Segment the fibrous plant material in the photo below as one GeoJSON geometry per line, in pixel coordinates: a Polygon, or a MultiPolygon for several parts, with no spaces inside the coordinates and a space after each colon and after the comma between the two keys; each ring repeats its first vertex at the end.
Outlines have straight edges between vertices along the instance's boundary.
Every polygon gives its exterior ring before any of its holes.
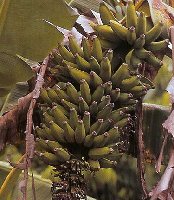
{"type": "Polygon", "coordinates": [[[103,25],[92,24],[93,28],[96,32],[101,42],[103,48],[107,49],[111,48],[116,50],[113,50],[119,54],[123,54],[122,58],[129,65],[132,70],[137,70],[142,63],[142,62],[146,62],[152,65],[155,69],[159,69],[160,66],[162,66],[162,61],[155,56],[153,52],[157,52],[162,50],[166,48],[169,43],[169,39],[162,40],[158,40],[162,30],[163,25],[160,21],[153,26],[150,30],[148,29],[146,17],[143,12],[136,12],[133,2],[129,0],[127,5],[126,12],[126,23],[124,24],[117,20],[116,15],[113,11],[110,10],[106,3],[101,3],[99,9],[100,15],[103,25]],[[124,47],[123,52],[119,52],[121,47],[124,47]]]}

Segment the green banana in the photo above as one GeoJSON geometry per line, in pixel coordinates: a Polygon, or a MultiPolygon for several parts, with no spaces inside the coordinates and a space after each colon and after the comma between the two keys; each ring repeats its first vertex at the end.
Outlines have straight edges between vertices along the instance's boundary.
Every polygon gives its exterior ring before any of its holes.
{"type": "Polygon", "coordinates": [[[73,129],[72,129],[67,121],[63,121],[62,125],[63,123],[64,135],[64,136],[67,142],[70,143],[74,143],[75,141],[75,133],[73,129]]]}
{"type": "Polygon", "coordinates": [[[139,36],[146,33],[146,17],[144,12],[140,12],[140,13],[137,20],[136,32],[137,36],[139,36]]]}
{"type": "Polygon", "coordinates": [[[159,51],[164,49],[167,48],[168,44],[169,46],[169,41],[170,40],[166,39],[158,42],[151,42],[148,46],[147,44],[147,49],[151,51],[159,51]]]}
{"type": "Polygon", "coordinates": [[[42,87],[40,94],[41,99],[45,102],[49,104],[52,104],[52,102],[48,95],[47,90],[43,88],[42,87]]]}
{"type": "Polygon", "coordinates": [[[90,130],[90,112],[85,111],[84,113],[83,120],[84,125],[86,134],[88,134],[90,130]]]}
{"type": "Polygon", "coordinates": [[[60,99],[55,90],[51,88],[47,88],[47,93],[49,97],[51,100],[52,101],[59,103],[60,101],[60,99]]]}
{"type": "Polygon", "coordinates": [[[45,142],[49,149],[53,152],[54,152],[54,149],[57,148],[62,148],[62,147],[58,142],[47,140],[45,140],[45,142]]]}
{"type": "MultiPolygon", "coordinates": [[[[57,108],[60,109],[62,113],[68,117],[69,117],[69,112],[62,106],[61,105],[54,102],[52,104],[53,108],[55,106],[59,107],[57,108]]],[[[51,111],[51,108],[49,112],[47,111],[52,117],[53,115],[51,111]]]]}
{"type": "Polygon", "coordinates": [[[111,99],[110,95],[106,95],[108,96],[104,96],[104,98],[102,98],[100,103],[98,105],[98,111],[101,111],[106,105],[111,103],[111,99]]]}
{"type": "Polygon", "coordinates": [[[128,29],[118,22],[113,20],[110,20],[110,25],[113,31],[114,31],[116,35],[118,35],[119,38],[123,40],[127,40],[127,35],[128,29]]]}
{"type": "Polygon", "coordinates": [[[113,82],[109,81],[105,83],[104,86],[105,90],[105,94],[109,95],[111,93],[112,89],[112,83],[113,82]]]}
{"type": "Polygon", "coordinates": [[[99,160],[100,166],[102,168],[112,168],[116,166],[117,162],[116,161],[112,161],[105,158],[103,158],[99,160]]]}
{"type": "Polygon", "coordinates": [[[99,119],[106,119],[108,116],[109,118],[109,116],[112,111],[114,107],[114,103],[110,103],[108,104],[100,111],[98,113],[96,118],[99,119]]]}
{"type": "Polygon", "coordinates": [[[125,91],[128,91],[132,88],[136,86],[140,83],[139,76],[130,76],[132,77],[123,80],[121,85],[121,89],[125,91]]]}
{"type": "Polygon", "coordinates": [[[111,76],[111,65],[110,61],[107,57],[103,57],[102,61],[101,61],[100,76],[104,82],[106,82],[110,80],[111,76]]]}
{"type": "Polygon", "coordinates": [[[108,139],[109,134],[107,133],[109,132],[106,132],[102,134],[95,137],[93,143],[93,147],[101,147],[105,146],[106,143],[108,139]]]}
{"type": "Polygon", "coordinates": [[[99,132],[97,131],[101,129],[100,128],[103,123],[103,119],[98,119],[96,122],[91,125],[90,130],[90,132],[91,134],[94,130],[97,134],[99,132]]]}
{"type": "Polygon", "coordinates": [[[79,144],[83,143],[86,136],[84,122],[83,124],[83,120],[78,120],[77,125],[75,132],[75,139],[78,144],[79,144]]]}
{"type": "Polygon", "coordinates": [[[57,158],[59,161],[60,162],[65,162],[69,160],[70,160],[71,156],[67,151],[64,150],[66,149],[60,148],[56,148],[54,149],[54,153],[55,153],[57,158]]]}
{"type": "Polygon", "coordinates": [[[89,147],[91,147],[93,145],[93,141],[94,139],[97,135],[96,131],[93,131],[92,133],[86,136],[84,142],[84,146],[89,147]]]}
{"type": "Polygon", "coordinates": [[[113,120],[111,119],[106,119],[102,124],[98,132],[98,134],[101,134],[105,132],[109,129],[110,125],[111,127],[113,123],[113,120]]]}
{"type": "Polygon", "coordinates": [[[86,79],[82,79],[80,82],[80,92],[82,97],[84,98],[85,102],[87,102],[88,106],[91,102],[91,98],[92,99],[90,91],[90,88],[88,84],[85,80],[86,79]]]}
{"type": "Polygon", "coordinates": [[[64,107],[68,110],[71,110],[69,109],[74,108],[78,111],[78,106],[70,102],[65,100],[66,99],[61,99],[61,102],[64,107]]]}
{"type": "Polygon", "coordinates": [[[71,108],[70,111],[70,117],[69,122],[70,120],[70,125],[74,130],[76,128],[78,120],[78,116],[77,112],[75,108],[71,108]]]}
{"type": "Polygon", "coordinates": [[[136,39],[134,45],[135,50],[136,49],[140,49],[143,48],[144,44],[145,46],[145,34],[141,34],[139,37],[139,38],[136,39]]]}
{"type": "Polygon", "coordinates": [[[95,160],[89,159],[88,162],[90,166],[90,168],[92,171],[96,171],[100,169],[100,164],[98,160],[95,160]]]}
{"type": "Polygon", "coordinates": [[[66,93],[66,92],[57,85],[56,84],[56,88],[55,91],[60,99],[64,99],[68,101],[71,99],[69,97],[66,93]]]}
{"type": "Polygon", "coordinates": [[[66,91],[68,96],[69,96],[72,102],[75,103],[78,101],[79,95],[75,87],[69,82],[68,81],[66,85],[67,87],[67,91],[66,91]]]}
{"type": "Polygon", "coordinates": [[[136,27],[132,26],[128,28],[127,35],[127,42],[131,45],[133,45],[134,44],[136,40],[136,35],[135,28],[136,27]]]}
{"type": "Polygon", "coordinates": [[[58,47],[59,52],[60,54],[63,58],[64,59],[70,62],[75,63],[75,58],[73,54],[69,51],[68,52],[68,48],[67,50],[63,45],[59,44],[58,47]]]}
{"type": "Polygon", "coordinates": [[[103,86],[102,84],[98,86],[92,95],[92,101],[100,102],[102,97],[103,97],[104,93],[104,84],[103,86]]]}
{"type": "Polygon", "coordinates": [[[108,138],[106,144],[106,145],[113,144],[113,143],[117,142],[120,136],[120,132],[117,126],[114,126],[113,128],[108,131],[108,138]]]}
{"type": "Polygon", "coordinates": [[[89,61],[91,57],[91,47],[88,39],[84,37],[82,39],[82,43],[84,58],[88,61],[89,61]]]}
{"type": "Polygon", "coordinates": [[[77,81],[79,84],[81,79],[85,79],[89,85],[90,83],[90,75],[86,72],[76,69],[77,68],[68,67],[69,72],[73,79],[77,81]]]}
{"type": "Polygon", "coordinates": [[[92,56],[96,58],[99,63],[102,59],[103,57],[102,47],[101,46],[100,40],[96,37],[98,36],[95,36],[93,42],[92,56]]]}
{"type": "Polygon", "coordinates": [[[52,52],[53,60],[56,64],[61,64],[63,60],[62,56],[58,53],[59,52],[54,51],[52,52]]]}
{"type": "Polygon", "coordinates": [[[110,94],[111,96],[112,101],[115,102],[119,99],[120,95],[120,89],[119,88],[115,88],[115,90],[112,90],[110,94]]]}
{"type": "Polygon", "coordinates": [[[135,7],[133,1],[129,0],[128,0],[126,12],[126,25],[128,28],[132,26],[136,27],[137,25],[137,17],[135,7]]]}
{"type": "Polygon", "coordinates": [[[71,67],[79,69],[81,68],[76,64],[65,60],[63,60],[62,63],[63,66],[67,68],[68,66],[71,67]]]}
{"type": "Polygon", "coordinates": [[[157,39],[161,33],[162,27],[163,27],[163,23],[161,22],[157,22],[159,23],[155,24],[155,26],[147,32],[146,32],[145,36],[146,35],[145,39],[146,41],[146,45],[149,44],[157,39]]]}
{"type": "Polygon", "coordinates": [[[111,79],[113,86],[114,87],[118,87],[120,86],[122,81],[125,79],[130,77],[128,66],[126,63],[123,63],[113,75],[111,78],[111,79]]]}
{"type": "Polygon", "coordinates": [[[56,166],[57,164],[58,166],[59,160],[59,159],[55,154],[47,152],[43,152],[45,153],[40,153],[39,155],[44,162],[50,165],[56,166]]]}
{"type": "Polygon", "coordinates": [[[78,101],[79,103],[79,109],[80,113],[84,113],[85,111],[89,111],[89,107],[87,103],[84,101],[83,97],[79,97],[78,101]]]}
{"type": "Polygon", "coordinates": [[[101,72],[100,71],[100,66],[97,60],[97,59],[92,56],[91,55],[90,62],[90,66],[91,70],[96,72],[97,73],[101,72]]]}
{"type": "Polygon", "coordinates": [[[118,99],[118,101],[122,102],[120,103],[126,102],[134,96],[130,93],[120,93],[120,95],[118,99]]]}
{"type": "Polygon", "coordinates": [[[55,105],[52,109],[52,112],[54,117],[54,121],[60,126],[61,126],[63,120],[64,121],[68,121],[68,119],[60,109],[56,106],[55,105]]]}
{"type": "Polygon", "coordinates": [[[119,121],[116,122],[115,126],[119,127],[117,128],[122,128],[129,124],[131,120],[132,119],[128,116],[129,117],[124,118],[119,121]]]}
{"type": "Polygon", "coordinates": [[[98,109],[97,102],[95,101],[93,101],[90,106],[90,114],[92,115],[96,115],[98,111],[98,109]]]}
{"type": "Polygon", "coordinates": [[[112,49],[108,49],[105,56],[106,57],[111,61],[109,62],[112,62],[113,56],[113,50],[112,49]]]}
{"type": "Polygon", "coordinates": [[[50,125],[49,124],[50,121],[54,121],[54,118],[46,112],[44,112],[43,115],[44,119],[44,123],[46,123],[46,125],[50,125]]]}
{"type": "Polygon", "coordinates": [[[92,68],[90,68],[90,63],[87,61],[82,57],[78,54],[75,55],[77,66],[78,64],[79,69],[84,71],[88,71],[92,68]]]}
{"type": "Polygon", "coordinates": [[[81,56],[83,56],[83,52],[78,43],[77,44],[77,39],[76,41],[75,37],[71,36],[68,37],[69,41],[69,47],[71,51],[73,54],[74,55],[78,54],[77,53],[81,56]]]}
{"type": "Polygon", "coordinates": [[[45,124],[41,123],[40,125],[42,129],[45,133],[44,136],[45,134],[45,138],[43,139],[54,140],[54,137],[52,136],[51,129],[46,126],[45,124]]]}
{"type": "Polygon", "coordinates": [[[136,56],[141,59],[145,59],[149,57],[151,53],[151,52],[146,50],[143,48],[139,49],[137,49],[134,51],[136,56]]]}
{"type": "Polygon", "coordinates": [[[100,43],[103,49],[108,49],[112,48],[113,50],[117,48],[119,45],[118,43],[112,42],[108,40],[100,38],[99,39],[100,43]]]}
{"type": "Polygon", "coordinates": [[[100,76],[99,76],[93,71],[90,72],[91,85],[95,88],[103,83],[103,81],[100,76]]]}
{"type": "Polygon", "coordinates": [[[36,138],[36,149],[40,151],[44,151],[42,152],[46,151],[50,151],[50,149],[46,143],[45,140],[44,140],[40,138],[36,138]]]}
{"type": "Polygon", "coordinates": [[[115,122],[119,121],[126,115],[124,111],[124,108],[120,108],[122,109],[119,109],[112,111],[110,115],[110,119],[114,121],[115,122]]]}
{"type": "Polygon", "coordinates": [[[149,57],[147,59],[150,64],[153,65],[154,68],[159,69],[163,64],[163,62],[156,57],[153,53],[150,53],[149,57]]]}
{"type": "Polygon", "coordinates": [[[109,24],[110,20],[116,20],[115,16],[113,14],[107,6],[105,2],[101,2],[99,8],[100,17],[104,25],[105,24],[109,24]]]}
{"type": "Polygon", "coordinates": [[[103,158],[108,156],[106,155],[112,154],[114,150],[112,148],[108,147],[102,147],[100,148],[96,148],[90,149],[88,154],[90,159],[97,160],[103,158]]]}

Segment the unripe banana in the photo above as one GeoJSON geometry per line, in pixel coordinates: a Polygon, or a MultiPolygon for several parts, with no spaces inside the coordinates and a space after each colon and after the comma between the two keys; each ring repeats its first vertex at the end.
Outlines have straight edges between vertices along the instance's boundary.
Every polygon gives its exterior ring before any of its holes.
{"type": "Polygon", "coordinates": [[[103,57],[102,61],[101,62],[100,76],[104,82],[109,81],[111,77],[111,65],[110,61],[107,57],[103,57]]]}
{"type": "Polygon", "coordinates": [[[85,79],[89,85],[90,81],[90,75],[86,72],[76,69],[77,68],[68,67],[69,72],[73,79],[77,81],[79,84],[81,79],[85,79]]]}
{"type": "Polygon", "coordinates": [[[130,77],[128,66],[126,63],[123,63],[113,75],[111,78],[111,79],[113,86],[114,87],[118,87],[120,86],[122,81],[125,79],[130,77]]]}
{"type": "Polygon", "coordinates": [[[157,22],[159,23],[155,24],[155,26],[147,32],[146,31],[146,35],[145,33],[146,37],[145,39],[146,41],[146,45],[149,44],[157,39],[161,33],[162,28],[163,24],[162,22],[157,22]]]}
{"type": "Polygon", "coordinates": [[[74,55],[63,46],[64,45],[59,44],[58,47],[59,52],[60,54],[63,58],[64,59],[70,62],[75,63],[75,59],[74,55]]]}
{"type": "Polygon", "coordinates": [[[107,119],[101,124],[100,131],[99,129],[98,134],[101,134],[105,132],[109,129],[110,125],[111,127],[113,123],[113,120],[111,119],[107,119]]]}
{"type": "Polygon", "coordinates": [[[112,42],[108,40],[100,38],[99,39],[100,43],[103,49],[108,49],[112,48],[113,50],[117,48],[118,46],[118,44],[114,42],[112,42]]]}
{"type": "Polygon", "coordinates": [[[98,105],[98,111],[101,111],[106,105],[111,103],[111,99],[110,95],[106,95],[108,96],[103,96],[100,103],[98,105]]]}
{"type": "Polygon", "coordinates": [[[90,130],[90,112],[85,111],[84,114],[83,121],[85,129],[86,134],[88,134],[90,130]]]}
{"type": "Polygon", "coordinates": [[[124,107],[123,109],[118,109],[111,112],[110,119],[111,119],[115,122],[119,121],[120,120],[126,115],[124,111],[124,107]]]}
{"type": "Polygon", "coordinates": [[[44,119],[44,123],[46,123],[46,125],[50,125],[49,124],[50,121],[54,121],[54,118],[46,112],[44,112],[43,115],[44,119]]]}
{"type": "Polygon", "coordinates": [[[163,64],[163,62],[156,57],[153,53],[150,53],[149,58],[148,56],[147,60],[154,68],[159,69],[163,64]]]}
{"type": "Polygon", "coordinates": [[[87,82],[83,79],[80,81],[80,91],[81,95],[87,103],[89,105],[91,102],[91,97],[90,88],[87,82]]]}
{"type": "Polygon", "coordinates": [[[83,120],[78,120],[77,126],[75,132],[75,139],[78,144],[79,144],[83,143],[86,136],[84,122],[83,124],[83,120]]]}
{"type": "Polygon", "coordinates": [[[100,102],[102,97],[103,97],[104,93],[104,89],[105,91],[104,86],[104,84],[103,86],[102,84],[98,86],[92,95],[92,101],[100,102]]]}
{"type": "Polygon", "coordinates": [[[77,65],[78,65],[80,70],[87,71],[88,71],[92,68],[90,68],[90,63],[87,61],[82,57],[78,54],[75,55],[77,65]]]}
{"type": "Polygon", "coordinates": [[[67,84],[67,94],[70,98],[73,103],[77,103],[79,96],[79,95],[75,87],[69,82],[67,82],[66,86],[67,84]]]}
{"type": "Polygon", "coordinates": [[[116,142],[117,142],[120,137],[120,132],[117,126],[114,126],[113,128],[108,131],[108,136],[107,140],[106,145],[112,144],[116,142]]]}
{"type": "Polygon", "coordinates": [[[133,51],[130,59],[130,65],[134,67],[132,68],[135,69],[135,70],[139,68],[140,65],[143,65],[141,64],[142,62],[140,58],[139,58],[135,55],[135,51],[133,51]]]}
{"type": "Polygon", "coordinates": [[[112,168],[116,166],[117,162],[116,161],[112,161],[105,158],[103,158],[99,160],[100,166],[102,168],[112,168]]]}
{"type": "Polygon", "coordinates": [[[47,152],[43,152],[45,153],[40,153],[39,155],[44,162],[50,165],[51,165],[55,166],[59,164],[59,159],[55,154],[47,152]]]}
{"type": "Polygon", "coordinates": [[[109,103],[111,104],[107,104],[101,111],[99,111],[96,118],[99,119],[107,119],[105,118],[109,117],[110,113],[111,113],[113,108],[114,108],[114,103],[109,103]]]}
{"type": "Polygon", "coordinates": [[[64,130],[55,123],[52,121],[51,120],[50,125],[51,134],[55,139],[55,140],[61,143],[65,143],[66,142],[65,139],[64,134],[64,130]]]}
{"type": "Polygon", "coordinates": [[[96,115],[98,111],[98,108],[96,100],[95,102],[94,100],[90,106],[90,114],[92,115],[96,115]]]}
{"type": "Polygon", "coordinates": [[[123,80],[121,85],[121,89],[125,91],[128,91],[132,88],[136,86],[140,83],[139,77],[137,76],[130,76],[132,77],[123,80]]]}
{"type": "Polygon", "coordinates": [[[66,91],[63,91],[57,84],[56,87],[55,91],[60,99],[64,99],[68,101],[70,100],[69,96],[64,92],[66,91]]]}
{"type": "Polygon", "coordinates": [[[88,61],[89,61],[91,57],[91,47],[88,39],[84,37],[82,39],[82,43],[84,58],[88,61]]]}
{"type": "Polygon", "coordinates": [[[69,36],[68,40],[69,38],[69,47],[74,56],[77,52],[80,56],[83,56],[83,52],[78,43],[77,44],[77,39],[76,41],[75,37],[71,36],[69,36]]]}
{"type": "Polygon", "coordinates": [[[49,104],[53,103],[52,102],[48,95],[47,90],[43,88],[41,90],[40,96],[43,101],[49,104]]]}
{"type": "Polygon", "coordinates": [[[54,140],[54,137],[52,136],[51,129],[46,126],[45,124],[41,123],[40,125],[43,130],[45,133],[45,139],[52,140],[54,140]]]}
{"type": "Polygon", "coordinates": [[[74,108],[78,111],[78,106],[70,102],[65,100],[66,99],[61,99],[61,102],[64,107],[68,110],[71,110],[69,109],[74,108]]]}
{"type": "Polygon", "coordinates": [[[97,73],[101,72],[100,71],[100,66],[97,60],[97,59],[92,56],[91,55],[90,62],[90,66],[91,70],[96,72],[97,73]]]}
{"type": "Polygon", "coordinates": [[[75,68],[80,69],[80,65],[79,67],[77,64],[64,60],[63,59],[62,64],[63,66],[67,68],[69,66],[75,68]]]}
{"type": "MultiPolygon", "coordinates": [[[[113,153],[108,155],[107,158],[109,160],[114,161],[118,160],[122,157],[123,153],[121,153],[116,149],[115,148],[113,153]]],[[[102,159],[103,159],[103,158],[102,157],[102,159]]]]}
{"type": "MultiPolygon", "coordinates": [[[[69,117],[69,112],[62,106],[61,105],[54,102],[52,103],[52,107],[57,106],[58,108],[59,109],[60,109],[62,113],[68,117],[69,117]]],[[[51,112],[51,108],[49,112],[47,111],[52,117],[53,115],[53,113],[51,112]]]]}
{"type": "Polygon", "coordinates": [[[60,109],[56,106],[55,106],[52,108],[52,112],[54,117],[54,121],[60,126],[62,125],[62,121],[68,121],[68,119],[60,109]]]}
{"type": "Polygon", "coordinates": [[[130,90],[131,93],[134,94],[141,92],[146,90],[146,87],[142,85],[139,85],[135,86],[132,88],[130,90]]]}
{"type": "Polygon", "coordinates": [[[76,128],[78,120],[78,115],[76,110],[74,109],[76,108],[71,108],[70,111],[70,125],[74,130],[76,128]]]}
{"type": "Polygon", "coordinates": [[[134,96],[130,93],[120,93],[120,95],[118,99],[118,101],[122,102],[120,103],[126,102],[134,96]]]}
{"type": "Polygon", "coordinates": [[[96,148],[90,149],[88,154],[90,159],[97,160],[103,158],[108,156],[106,155],[112,154],[114,150],[112,148],[108,147],[103,147],[101,148],[96,148]]]}
{"type": "Polygon", "coordinates": [[[59,103],[57,102],[60,102],[60,99],[55,90],[51,88],[47,88],[47,93],[49,97],[51,100],[51,101],[59,103]]]}
{"type": "Polygon", "coordinates": [[[126,26],[129,27],[133,26],[136,27],[137,25],[137,17],[135,7],[133,1],[129,0],[128,1],[126,12],[126,26]]]}
{"type": "Polygon", "coordinates": [[[112,29],[109,25],[95,25],[91,27],[97,32],[98,36],[105,39],[115,43],[118,43],[119,39],[118,38],[112,29]]]}
{"type": "Polygon", "coordinates": [[[91,147],[93,145],[93,141],[94,139],[97,135],[97,134],[94,130],[92,133],[86,136],[84,142],[84,146],[89,147],[91,147]]]}
{"type": "Polygon", "coordinates": [[[95,160],[89,159],[88,162],[90,166],[90,168],[92,171],[96,171],[100,169],[100,164],[98,160],[95,160]]]}
{"type": "Polygon", "coordinates": [[[133,48],[131,51],[129,51],[125,57],[126,64],[128,64],[130,66],[131,63],[130,62],[132,55],[132,54],[134,50],[133,48]]]}
{"type": "Polygon", "coordinates": [[[99,131],[101,126],[103,123],[103,119],[98,119],[95,123],[91,125],[90,129],[90,133],[94,132],[94,130],[97,134],[98,132],[99,131]]]}
{"type": "Polygon", "coordinates": [[[101,147],[105,146],[106,143],[108,139],[109,134],[106,132],[102,134],[95,137],[93,143],[93,147],[101,147]]]}
{"type": "Polygon", "coordinates": [[[135,43],[136,37],[135,27],[134,26],[130,26],[132,27],[128,28],[127,35],[127,42],[131,45],[133,45],[135,43]]]}
{"type": "Polygon", "coordinates": [[[143,47],[145,44],[145,34],[142,34],[139,36],[140,37],[136,39],[134,44],[134,48],[139,49],[143,48],[143,47]]]}
{"type": "Polygon", "coordinates": [[[146,33],[146,17],[144,12],[140,12],[140,13],[137,20],[136,32],[137,36],[139,36],[146,33]]]}
{"type": "Polygon", "coordinates": [[[95,88],[103,83],[103,81],[100,76],[99,76],[93,71],[90,72],[91,85],[95,88]]]}
{"type": "Polygon", "coordinates": [[[54,152],[54,149],[57,148],[62,148],[62,147],[58,142],[47,140],[45,140],[45,142],[49,149],[53,152],[54,152]]]}
{"type": "Polygon", "coordinates": [[[115,102],[119,99],[120,95],[120,89],[118,88],[114,89],[116,90],[112,90],[110,94],[111,96],[112,101],[115,102]]]}
{"type": "Polygon", "coordinates": [[[118,22],[113,20],[110,20],[110,25],[112,29],[116,34],[117,35],[118,35],[120,39],[125,40],[127,39],[127,35],[128,29],[118,22]]]}
{"type": "Polygon", "coordinates": [[[148,46],[147,44],[147,49],[151,51],[159,51],[164,49],[167,48],[168,44],[169,46],[169,40],[167,39],[164,40],[156,42],[151,42],[148,46]]]}
{"type": "Polygon", "coordinates": [[[106,56],[110,61],[111,62],[112,62],[113,56],[113,51],[114,50],[110,49],[106,52],[105,58],[106,56]]]}
{"type": "Polygon", "coordinates": [[[109,95],[111,93],[112,89],[112,83],[113,82],[109,81],[104,84],[105,90],[105,94],[109,95]]]}
{"type": "Polygon", "coordinates": [[[99,7],[99,11],[101,19],[104,25],[105,24],[109,24],[110,20],[116,20],[115,16],[113,14],[107,6],[106,3],[102,2],[101,2],[99,7]]]}
{"type": "Polygon", "coordinates": [[[127,117],[120,120],[121,121],[116,122],[115,126],[119,127],[117,128],[122,128],[129,124],[131,120],[131,118],[129,117],[127,117]]]}
{"type": "Polygon", "coordinates": [[[64,134],[64,136],[67,142],[70,143],[74,143],[75,141],[75,132],[74,131],[70,126],[67,121],[65,121],[61,124],[63,124],[64,134]]]}
{"type": "Polygon", "coordinates": [[[50,149],[46,143],[44,142],[46,141],[40,138],[36,138],[36,149],[44,152],[45,151],[50,151],[50,149]]]}
{"type": "Polygon", "coordinates": [[[137,49],[134,51],[136,56],[141,59],[145,59],[149,57],[151,52],[146,50],[143,48],[139,49],[137,49]]]}
{"type": "Polygon", "coordinates": [[[80,113],[84,113],[85,111],[89,111],[89,107],[87,103],[84,101],[83,97],[79,97],[78,101],[79,103],[79,109],[80,113]]]}
{"type": "Polygon", "coordinates": [[[63,60],[62,56],[57,52],[55,51],[52,52],[53,57],[53,61],[57,64],[61,64],[63,60]]]}
{"type": "Polygon", "coordinates": [[[64,150],[66,149],[60,148],[56,148],[54,149],[54,153],[55,153],[57,158],[59,161],[60,162],[65,162],[71,159],[69,158],[71,157],[69,153],[66,151],[64,150]]]}
{"type": "Polygon", "coordinates": [[[92,53],[93,57],[95,57],[99,63],[102,59],[103,57],[103,54],[101,44],[98,38],[96,37],[94,37],[93,46],[92,53]]]}

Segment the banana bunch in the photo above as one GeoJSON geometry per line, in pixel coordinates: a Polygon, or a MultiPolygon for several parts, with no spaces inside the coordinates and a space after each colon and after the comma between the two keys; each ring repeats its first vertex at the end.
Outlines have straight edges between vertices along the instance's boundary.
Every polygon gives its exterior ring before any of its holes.
{"type": "MultiPolygon", "coordinates": [[[[81,90],[81,95],[87,104],[94,107],[93,112],[96,112],[96,103],[101,111],[102,106],[111,103],[109,102],[115,103],[116,107],[135,105],[138,99],[142,97],[146,94],[147,90],[153,86],[142,81],[141,76],[136,74],[132,75],[129,69],[130,68],[128,64],[124,63],[120,66],[114,61],[113,63],[113,50],[111,49],[103,51],[101,41],[95,36],[92,41],[86,38],[83,38],[81,46],[77,43],[74,37],[69,37],[69,45],[70,46],[66,47],[60,44],[58,47],[58,52],[53,52],[53,59],[56,65],[57,72],[53,74],[57,79],[59,81],[58,85],[62,87],[67,87],[66,83],[69,81],[74,85],[73,93],[74,97],[71,99],[73,103],[77,103],[79,95],[77,91],[74,90],[80,86],[81,90]]],[[[45,91],[45,100],[48,104],[52,102],[47,96],[45,91]]],[[[62,94],[61,98],[68,99],[68,96],[62,94]]],[[[110,109],[112,104],[108,108],[106,109],[110,109]]]]}
{"type": "Polygon", "coordinates": [[[66,87],[62,88],[56,85],[54,88],[42,89],[41,94],[42,103],[43,103],[41,110],[43,111],[43,121],[40,126],[35,128],[37,140],[36,138],[38,155],[43,161],[50,165],[55,166],[73,159],[85,160],[91,170],[96,170],[102,167],[102,168],[114,166],[114,161],[112,161],[113,157],[121,157],[117,147],[114,147],[120,143],[120,137],[123,133],[126,127],[128,128],[131,123],[131,118],[129,111],[133,108],[123,107],[117,109],[115,104],[111,102],[110,94],[105,96],[103,90],[105,86],[99,85],[92,93],[89,85],[85,79],[81,79],[80,84],[80,88],[78,91],[70,82],[66,83],[66,87]]]}
{"type": "Polygon", "coordinates": [[[161,22],[158,23],[148,31],[146,17],[143,12],[139,13],[136,12],[135,7],[132,1],[128,0],[126,11],[126,21],[125,25],[118,21],[114,12],[110,10],[106,3],[102,2],[99,8],[100,15],[103,25],[91,24],[91,25],[97,34],[102,45],[102,47],[106,49],[111,48],[120,51],[121,47],[127,48],[126,58],[124,57],[126,63],[130,66],[132,70],[136,70],[142,63],[142,62],[146,62],[152,65],[157,69],[162,65],[162,61],[157,58],[152,52],[160,51],[166,48],[169,44],[169,40],[157,40],[161,33],[163,25],[161,22]]]}

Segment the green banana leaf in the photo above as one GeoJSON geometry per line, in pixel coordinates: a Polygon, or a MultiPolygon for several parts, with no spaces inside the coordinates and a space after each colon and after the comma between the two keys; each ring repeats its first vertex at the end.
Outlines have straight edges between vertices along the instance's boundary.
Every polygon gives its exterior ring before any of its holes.
{"type": "Polygon", "coordinates": [[[0,17],[0,51],[11,52],[14,56],[14,54],[18,54],[24,57],[39,61],[46,57],[51,50],[56,47],[57,43],[63,39],[62,34],[57,31],[56,27],[50,26],[45,20],[49,21],[57,26],[64,27],[70,30],[78,17],[77,13],[62,0],[34,0],[36,1],[29,0],[25,1],[21,0],[1,0],[0,17]]]}
{"type": "MultiPolygon", "coordinates": [[[[4,188],[2,189],[6,192],[3,193],[0,193],[0,200],[9,200],[18,199],[20,196],[21,198],[21,193],[19,190],[18,185],[21,178],[23,178],[23,174],[20,175],[20,178],[19,176],[20,172],[19,170],[15,170],[12,175],[14,175],[10,177],[12,178],[7,180],[10,182],[6,182],[6,188],[4,188]],[[6,194],[11,194],[9,195],[5,195],[6,194]],[[4,195],[2,196],[1,194],[2,194],[4,195]]],[[[43,199],[47,200],[51,200],[51,183],[48,179],[44,179],[37,175],[34,175],[34,182],[36,194],[36,199],[39,200],[43,200],[43,199]]],[[[11,171],[12,170],[10,166],[7,162],[0,161],[0,184],[1,186],[6,177],[11,171]]],[[[33,200],[32,181],[32,177],[33,176],[29,175],[28,188],[28,193],[27,200],[33,200]]],[[[95,200],[94,198],[88,197],[87,200],[95,200]]]]}

